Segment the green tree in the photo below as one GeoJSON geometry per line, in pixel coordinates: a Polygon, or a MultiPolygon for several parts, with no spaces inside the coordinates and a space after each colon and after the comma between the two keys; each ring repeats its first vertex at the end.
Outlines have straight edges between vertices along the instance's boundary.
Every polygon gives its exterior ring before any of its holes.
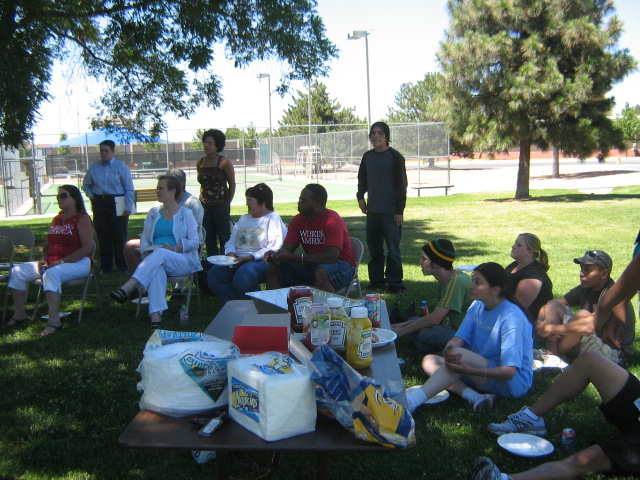
{"type": "Polygon", "coordinates": [[[238,128],[234,125],[234,126],[226,129],[225,132],[225,136],[227,140],[235,140],[239,139],[239,140],[243,139],[243,130],[242,130],[238,128]]]}
{"type": "MultiPolygon", "coordinates": [[[[389,107],[389,121],[393,123],[424,122],[435,122],[442,121],[442,117],[434,107],[434,99],[438,94],[438,86],[442,79],[442,74],[438,73],[426,73],[424,79],[414,83],[403,83],[395,97],[395,101],[396,107],[389,107]]],[[[451,154],[465,158],[474,158],[474,150],[472,146],[461,142],[455,137],[450,137],[451,154]]]]}
{"type": "Polygon", "coordinates": [[[639,114],[640,106],[632,107],[627,103],[621,113],[620,117],[616,119],[616,124],[621,131],[625,141],[637,142],[640,135],[640,118],[639,114]]]}
{"type": "Polygon", "coordinates": [[[69,59],[80,63],[87,73],[105,84],[105,92],[99,100],[98,118],[114,117],[131,119],[131,130],[156,136],[165,129],[163,114],[171,113],[188,118],[200,104],[215,108],[221,104],[221,80],[215,73],[214,46],[222,44],[225,48],[225,55],[235,62],[236,67],[244,67],[256,60],[277,59],[287,63],[278,90],[283,91],[291,80],[317,77],[326,74],[326,62],[337,54],[335,46],[326,38],[324,24],[317,13],[315,0],[147,0],[143,1],[125,0],[106,2],[99,0],[1,0],[0,19],[0,144],[17,146],[25,139],[36,121],[38,108],[48,98],[52,69],[55,61],[69,59]]]}
{"type": "Polygon", "coordinates": [[[438,99],[438,108],[454,135],[482,150],[505,151],[513,145],[519,145],[520,153],[516,198],[529,197],[530,152],[532,143],[546,149],[553,145],[566,153],[580,153],[606,148],[606,143],[617,140],[613,124],[607,117],[614,99],[606,97],[612,86],[635,68],[636,62],[626,49],[616,50],[615,46],[623,26],[615,15],[612,0],[476,0],[469,2],[449,0],[448,4],[451,20],[446,40],[441,44],[438,54],[444,77],[442,94],[438,99]]]}
{"type": "MultiPolygon", "coordinates": [[[[58,155],[65,155],[70,153],[70,147],[58,147],[57,150],[58,155]]],[[[68,139],[68,134],[67,136],[66,132],[62,132],[59,137],[59,143],[68,139]]]]}
{"type": "MultiPolygon", "coordinates": [[[[311,85],[312,111],[312,123],[319,126],[314,128],[314,132],[321,133],[330,131],[351,130],[355,129],[354,124],[366,124],[366,120],[357,117],[354,113],[354,108],[343,107],[336,99],[330,99],[326,85],[317,81],[311,85]]],[[[300,135],[308,133],[308,121],[308,91],[298,91],[293,97],[293,101],[285,111],[282,119],[279,123],[280,127],[277,131],[277,136],[300,135]]]]}

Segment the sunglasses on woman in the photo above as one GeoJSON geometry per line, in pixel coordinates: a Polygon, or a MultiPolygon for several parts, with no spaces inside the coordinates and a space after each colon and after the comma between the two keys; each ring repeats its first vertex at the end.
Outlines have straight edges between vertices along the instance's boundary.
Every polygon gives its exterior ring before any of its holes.
{"type": "Polygon", "coordinates": [[[71,194],[66,192],[65,192],[57,195],[57,199],[60,200],[66,199],[67,198],[71,196],[71,194]]]}

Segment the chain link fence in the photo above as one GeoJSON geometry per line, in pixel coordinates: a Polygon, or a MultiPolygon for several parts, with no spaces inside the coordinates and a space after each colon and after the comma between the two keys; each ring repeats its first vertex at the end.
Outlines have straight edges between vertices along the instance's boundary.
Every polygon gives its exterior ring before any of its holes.
{"type": "MultiPolygon", "coordinates": [[[[285,177],[319,182],[323,181],[352,182],[356,180],[359,164],[364,152],[370,149],[367,129],[355,127],[351,130],[267,138],[228,140],[223,153],[234,164],[239,192],[249,183],[285,177]]],[[[40,195],[49,196],[48,187],[56,184],[71,183],[81,187],[83,178],[90,165],[100,160],[98,145],[82,144],[61,147],[53,145],[59,142],[55,135],[43,135],[33,139],[28,147],[13,151],[1,150],[4,216],[45,213],[41,209],[40,195]]],[[[449,154],[449,135],[443,123],[422,123],[403,125],[391,125],[391,145],[405,156],[410,185],[441,185],[450,183],[449,154]]],[[[189,142],[135,143],[122,142],[116,145],[116,157],[130,167],[136,188],[154,187],[156,175],[169,168],[181,168],[191,177],[195,177],[196,163],[204,155],[200,141],[193,140],[189,142]]],[[[169,130],[167,139],[173,134],[169,130]]],[[[340,126],[321,126],[327,128],[340,126]]]]}

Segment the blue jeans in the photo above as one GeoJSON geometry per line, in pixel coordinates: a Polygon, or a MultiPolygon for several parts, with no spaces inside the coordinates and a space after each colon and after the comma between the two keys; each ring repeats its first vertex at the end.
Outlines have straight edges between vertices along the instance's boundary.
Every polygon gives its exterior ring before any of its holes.
{"type": "Polygon", "coordinates": [[[353,279],[355,268],[348,263],[342,260],[337,260],[335,264],[325,264],[310,266],[292,262],[283,264],[279,266],[280,277],[282,286],[287,287],[298,285],[305,285],[314,286],[315,282],[315,276],[314,271],[317,267],[325,269],[336,292],[346,286],[353,279]]]}
{"type": "Polygon", "coordinates": [[[415,332],[410,333],[409,335],[416,348],[427,354],[435,354],[441,352],[445,347],[448,341],[455,335],[456,331],[448,326],[437,325],[432,327],[427,327],[415,332]]]}
{"type": "Polygon", "coordinates": [[[214,265],[209,271],[207,275],[207,282],[209,287],[217,296],[223,302],[238,300],[247,299],[246,292],[259,291],[261,288],[261,284],[266,282],[269,265],[262,260],[248,261],[236,269],[225,266],[214,265]]]}
{"type": "Polygon", "coordinates": [[[394,214],[367,213],[366,236],[370,257],[368,268],[369,279],[372,285],[404,288],[403,279],[403,268],[400,248],[401,234],[401,227],[395,223],[394,214]],[[385,265],[384,242],[387,248],[386,269],[385,265]]]}
{"type": "Polygon", "coordinates": [[[220,254],[224,254],[224,246],[230,237],[230,205],[226,204],[211,206],[203,204],[202,205],[204,209],[203,226],[206,232],[206,239],[207,255],[211,256],[220,254]]]}

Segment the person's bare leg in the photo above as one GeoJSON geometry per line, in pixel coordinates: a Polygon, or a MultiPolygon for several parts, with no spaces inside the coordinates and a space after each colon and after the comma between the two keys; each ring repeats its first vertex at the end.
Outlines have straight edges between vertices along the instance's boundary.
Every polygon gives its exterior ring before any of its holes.
{"type": "Polygon", "coordinates": [[[335,289],[325,269],[323,268],[315,268],[314,272],[315,288],[331,293],[335,293],[335,289]]]}
{"type": "Polygon", "coordinates": [[[59,309],[61,297],[61,293],[50,291],[46,291],[45,294],[49,308],[48,313],[48,319],[47,324],[42,331],[40,335],[47,335],[55,332],[61,325],[59,314],[59,309]]]}
{"type": "Polygon", "coordinates": [[[558,462],[546,463],[527,471],[517,474],[507,474],[514,480],[567,480],[581,477],[590,472],[606,472],[611,470],[612,466],[609,459],[599,445],[593,445],[558,462]]]}
{"type": "Polygon", "coordinates": [[[598,391],[604,404],[610,401],[626,384],[628,377],[628,372],[607,359],[599,353],[594,351],[586,351],[579,356],[551,385],[547,391],[529,409],[537,416],[543,416],[562,403],[574,398],[584,391],[591,382],[598,391]]]}
{"type": "MultiPolygon", "coordinates": [[[[536,324],[536,327],[543,326],[547,324],[554,325],[559,325],[563,323],[566,307],[562,303],[557,300],[551,300],[541,308],[538,317],[536,324]]],[[[554,355],[558,355],[558,339],[554,338],[546,338],[546,346],[547,352],[554,355]]]]}
{"type": "Polygon", "coordinates": [[[127,268],[130,273],[133,273],[142,260],[140,253],[137,249],[140,247],[140,239],[131,239],[125,243],[124,248],[124,255],[127,268]]]}
{"type": "MultiPolygon", "coordinates": [[[[422,367],[425,372],[430,376],[429,380],[421,387],[428,398],[433,396],[445,389],[462,396],[462,392],[469,387],[459,379],[459,375],[448,368],[443,357],[436,355],[428,355],[423,358],[422,367]]],[[[462,355],[461,362],[478,367],[486,367],[487,363],[485,358],[470,351],[463,348],[455,348],[454,353],[462,355]]],[[[482,384],[486,379],[478,377],[470,377],[478,384],[482,384]]]]}
{"type": "Polygon", "coordinates": [[[21,290],[11,289],[13,300],[13,305],[14,311],[13,318],[19,321],[15,323],[8,322],[11,327],[12,326],[21,321],[26,320],[27,316],[25,308],[26,304],[26,290],[21,290]]]}

